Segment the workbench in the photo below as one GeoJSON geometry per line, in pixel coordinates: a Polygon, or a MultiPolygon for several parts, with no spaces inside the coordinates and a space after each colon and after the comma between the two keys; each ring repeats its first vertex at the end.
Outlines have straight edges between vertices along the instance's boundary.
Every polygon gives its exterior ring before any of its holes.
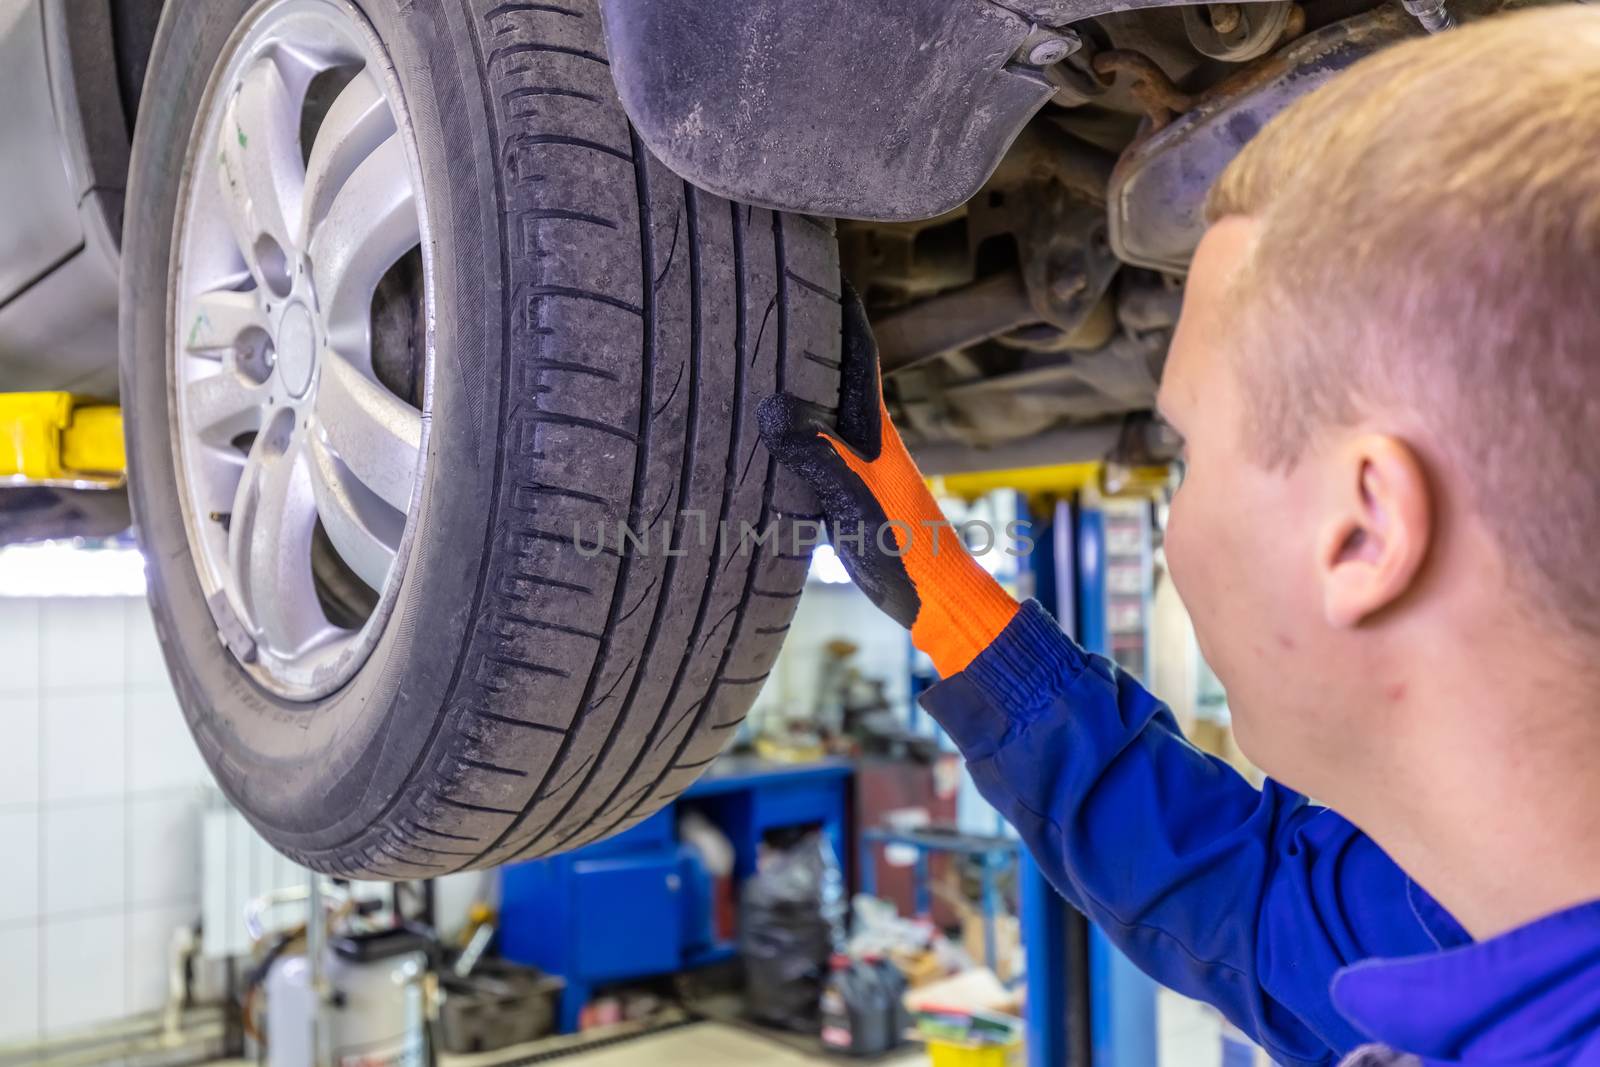
{"type": "Polygon", "coordinates": [[[749,756],[728,756],[718,760],[703,777],[660,812],[624,833],[560,856],[506,866],[501,873],[500,950],[505,957],[562,977],[566,982],[558,1012],[559,1030],[572,1033],[596,986],[665,974],[732,959],[737,953],[736,938],[718,937],[711,921],[710,883],[693,849],[678,842],[677,821],[685,811],[699,811],[725,834],[734,848],[734,892],[755,871],[762,838],[774,830],[817,825],[830,842],[842,868],[847,864],[851,762],[832,759],[803,764],[778,763],[749,756]]]}

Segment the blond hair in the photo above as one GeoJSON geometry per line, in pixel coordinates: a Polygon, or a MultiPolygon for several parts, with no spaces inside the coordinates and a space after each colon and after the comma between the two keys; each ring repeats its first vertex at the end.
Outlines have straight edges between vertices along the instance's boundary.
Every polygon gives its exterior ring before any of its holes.
{"type": "Polygon", "coordinates": [[[1600,10],[1564,4],[1498,16],[1432,37],[1407,41],[1358,64],[1271,121],[1220,176],[1206,204],[1209,220],[1238,214],[1259,219],[1258,238],[1233,289],[1245,346],[1239,357],[1251,400],[1250,441],[1264,463],[1292,466],[1314,434],[1376,415],[1416,429],[1426,458],[1447,465],[1506,553],[1509,568],[1536,602],[1586,634],[1600,636],[1600,566],[1589,547],[1600,539],[1600,182],[1600,10]]]}

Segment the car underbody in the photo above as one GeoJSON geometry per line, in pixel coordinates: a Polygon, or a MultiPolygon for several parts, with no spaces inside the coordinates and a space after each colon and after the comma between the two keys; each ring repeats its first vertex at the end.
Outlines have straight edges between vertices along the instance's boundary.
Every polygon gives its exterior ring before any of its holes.
{"type": "MultiPolygon", "coordinates": [[[[1171,439],[1149,415],[1210,183],[1244,143],[1276,112],[1360,58],[1449,16],[1439,0],[1372,5],[1371,0],[1263,0],[1174,7],[1156,0],[928,0],[900,5],[814,0],[802,5],[729,0],[602,0],[616,86],[644,145],[695,185],[742,202],[837,219],[844,274],[864,298],[880,341],[889,407],[927,471],[941,473],[1110,458],[1131,464],[1166,457],[1171,439]]],[[[114,306],[102,262],[114,259],[126,143],[160,0],[126,0],[77,6],[45,1],[52,64],[88,92],[108,92],[114,71],[127,122],[88,123],[67,135],[84,164],[86,234],[67,267],[95,268],[94,285],[74,287],[97,308],[114,306]]],[[[7,360],[25,366],[37,335],[55,337],[47,364],[71,381],[30,372],[23,387],[79,390],[111,381],[108,315],[76,316],[78,337],[65,351],[49,314],[21,313],[70,281],[59,268],[0,307],[7,360]]],[[[1501,2],[1472,0],[1463,15],[1501,2]]]]}
{"type": "Polygon", "coordinates": [[[1108,458],[1134,464],[1170,454],[1170,438],[1148,415],[1180,304],[1186,264],[1203,227],[1203,199],[1214,177],[1271,116],[1351,63],[1447,17],[1441,4],[1373,5],[1365,0],[1275,0],[1176,7],[1130,0],[959,0],[903,6],[823,0],[803,6],[681,0],[605,0],[619,88],[644,141],[677,170],[712,190],[747,201],[838,218],[844,273],[863,296],[879,338],[890,408],[926,471],[940,473],[1108,458]]]}

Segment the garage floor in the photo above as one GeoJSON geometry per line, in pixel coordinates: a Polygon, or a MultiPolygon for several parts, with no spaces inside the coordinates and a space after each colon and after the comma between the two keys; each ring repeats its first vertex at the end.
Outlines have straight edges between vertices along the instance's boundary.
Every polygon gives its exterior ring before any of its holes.
{"type": "MultiPolygon", "coordinates": [[[[589,1067],[814,1067],[818,1065],[837,1067],[846,1060],[834,1057],[806,1054],[741,1028],[716,1022],[700,1022],[553,1061],[589,1067]]],[[[1213,1015],[1195,1003],[1170,995],[1162,998],[1160,1050],[1162,1064],[1174,1067],[1204,1067],[1220,1063],[1219,1035],[1213,1015]]],[[[467,1057],[445,1057],[441,1067],[486,1067],[518,1063],[526,1053],[513,1048],[499,1053],[467,1057]]],[[[903,1054],[872,1061],[875,1067],[921,1067],[928,1059],[919,1046],[903,1054]]],[[[228,1061],[211,1067],[255,1067],[243,1061],[228,1061]]]]}
{"type": "MultiPolygon", "coordinates": [[[[809,1056],[747,1031],[720,1023],[704,1022],[575,1056],[569,1062],[580,1063],[585,1067],[764,1067],[809,1067],[814,1064],[826,1064],[836,1067],[842,1062],[836,1057],[809,1056]]],[[[906,1055],[875,1061],[879,1064],[909,1065],[924,1063],[926,1059],[919,1049],[906,1055]]],[[[455,1067],[447,1060],[443,1067],[455,1067]]]]}
{"type": "MultiPolygon", "coordinates": [[[[576,1054],[566,1061],[584,1067],[810,1067],[824,1064],[835,1067],[850,1061],[836,1057],[805,1054],[742,1028],[715,1022],[702,1022],[594,1051],[576,1054]]],[[[1213,1013],[1195,1002],[1169,994],[1161,998],[1159,1047],[1162,1067],[1216,1067],[1221,1064],[1220,1031],[1213,1013]]],[[[919,1046],[903,1054],[872,1061],[875,1067],[919,1067],[929,1061],[919,1046]]],[[[490,1067],[495,1061],[506,1062],[507,1056],[446,1059],[441,1067],[490,1067]]]]}
{"type": "MultiPolygon", "coordinates": [[[[811,1067],[823,1064],[838,1067],[843,1061],[836,1057],[806,1055],[742,1029],[716,1022],[702,1022],[564,1057],[551,1062],[596,1067],[811,1067]]],[[[519,1063],[526,1053],[515,1048],[496,1053],[466,1057],[445,1056],[440,1067],[485,1067],[519,1063]]],[[[871,1062],[876,1067],[912,1067],[928,1062],[921,1049],[871,1062]]],[[[256,1067],[247,1061],[221,1061],[209,1067],[256,1067]]]]}

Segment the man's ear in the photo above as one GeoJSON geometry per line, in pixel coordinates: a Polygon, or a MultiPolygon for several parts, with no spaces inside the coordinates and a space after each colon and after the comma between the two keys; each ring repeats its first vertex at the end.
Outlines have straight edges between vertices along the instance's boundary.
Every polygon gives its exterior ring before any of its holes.
{"type": "Polygon", "coordinates": [[[1331,626],[1352,628],[1401,599],[1414,586],[1433,540],[1433,509],[1427,477],[1417,454],[1399,438],[1368,433],[1347,444],[1334,459],[1328,517],[1318,541],[1318,564],[1323,589],[1325,617],[1331,626]]]}

